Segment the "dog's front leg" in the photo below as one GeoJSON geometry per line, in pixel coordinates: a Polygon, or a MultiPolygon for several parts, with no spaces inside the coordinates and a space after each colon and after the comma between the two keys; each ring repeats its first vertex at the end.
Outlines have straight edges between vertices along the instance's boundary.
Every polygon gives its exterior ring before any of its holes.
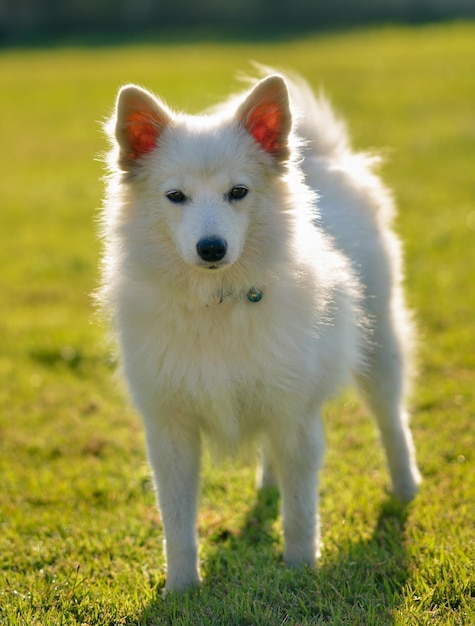
{"type": "Polygon", "coordinates": [[[323,429],[319,418],[312,417],[303,423],[296,425],[295,432],[286,433],[281,439],[273,441],[274,465],[277,471],[279,486],[281,491],[284,538],[285,543],[284,560],[290,566],[305,564],[314,565],[316,558],[319,554],[319,534],[317,510],[318,496],[318,472],[322,464],[324,449],[324,438],[323,429]]]}
{"type": "Polygon", "coordinates": [[[146,424],[147,445],[150,462],[153,468],[159,503],[165,534],[167,567],[167,578],[165,591],[181,591],[199,584],[198,555],[196,528],[200,466],[200,436],[196,429],[185,427],[178,421],[169,420],[165,425],[152,421],[146,424]]]}

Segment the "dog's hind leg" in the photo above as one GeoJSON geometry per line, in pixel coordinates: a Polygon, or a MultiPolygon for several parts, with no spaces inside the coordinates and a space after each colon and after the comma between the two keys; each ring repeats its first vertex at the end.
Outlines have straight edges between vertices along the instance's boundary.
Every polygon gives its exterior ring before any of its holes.
{"type": "Polygon", "coordinates": [[[260,453],[260,464],[257,475],[257,487],[260,489],[278,487],[278,482],[275,468],[275,464],[272,459],[272,452],[267,441],[263,441],[260,453]]]}
{"type": "Polygon", "coordinates": [[[408,375],[407,370],[409,366],[409,351],[405,346],[409,342],[408,333],[410,326],[402,317],[399,321],[390,314],[378,317],[372,337],[372,348],[368,357],[367,369],[364,375],[357,376],[358,387],[369,408],[376,418],[387,459],[394,494],[403,501],[409,501],[415,496],[421,479],[416,463],[414,445],[408,422],[408,417],[405,408],[405,389],[408,375]]]}

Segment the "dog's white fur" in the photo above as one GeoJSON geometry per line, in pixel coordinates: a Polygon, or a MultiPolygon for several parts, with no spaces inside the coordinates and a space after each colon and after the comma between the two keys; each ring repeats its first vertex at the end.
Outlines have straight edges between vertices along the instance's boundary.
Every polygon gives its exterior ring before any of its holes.
{"type": "Polygon", "coordinates": [[[352,376],[378,421],[395,494],[406,501],[414,496],[420,480],[404,406],[410,359],[411,326],[401,290],[400,245],[390,226],[393,200],[372,169],[371,158],[351,152],[346,130],[324,99],[316,100],[306,83],[275,74],[261,80],[239,99],[213,115],[189,116],[172,113],[162,102],[136,86],[121,89],[111,127],[111,173],[103,218],[105,248],[101,302],[111,314],[122,352],[123,366],[133,400],[144,419],[149,457],[154,473],[166,538],[167,590],[181,590],[199,582],[196,530],[201,442],[206,438],[221,454],[257,438],[263,453],[261,485],[277,484],[281,491],[286,563],[313,563],[319,550],[317,510],[317,474],[322,462],[324,439],[319,415],[322,403],[352,376]],[[215,259],[215,243],[226,242],[225,256],[215,259]],[[198,243],[204,241],[211,256],[200,256],[198,243]],[[248,300],[251,289],[263,297],[258,303],[248,300]]]}

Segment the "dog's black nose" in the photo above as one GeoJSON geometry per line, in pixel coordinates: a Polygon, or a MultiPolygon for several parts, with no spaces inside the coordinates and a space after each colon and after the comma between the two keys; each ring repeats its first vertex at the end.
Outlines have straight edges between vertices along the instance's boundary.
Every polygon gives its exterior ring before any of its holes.
{"type": "Polygon", "coordinates": [[[227,248],[227,243],[224,239],[217,237],[208,237],[200,240],[197,244],[197,252],[201,259],[209,263],[213,263],[222,260],[226,254],[227,248]]]}

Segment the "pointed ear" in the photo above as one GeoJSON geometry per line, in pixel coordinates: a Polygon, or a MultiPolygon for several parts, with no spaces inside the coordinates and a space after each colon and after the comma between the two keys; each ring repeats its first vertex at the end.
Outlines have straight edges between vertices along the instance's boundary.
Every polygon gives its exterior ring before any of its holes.
{"type": "Polygon", "coordinates": [[[132,169],[137,160],[144,155],[151,152],[156,146],[160,135],[171,120],[171,116],[150,93],[133,85],[129,85],[122,88],[118,95],[116,107],[116,118],[115,135],[120,148],[119,164],[123,169],[128,170],[132,169]]]}
{"type": "Polygon", "coordinates": [[[290,152],[288,144],[288,138],[291,128],[292,121],[287,87],[283,78],[278,75],[272,75],[257,83],[237,111],[237,118],[244,127],[264,150],[275,157],[280,161],[286,160],[289,156],[290,152]]]}

